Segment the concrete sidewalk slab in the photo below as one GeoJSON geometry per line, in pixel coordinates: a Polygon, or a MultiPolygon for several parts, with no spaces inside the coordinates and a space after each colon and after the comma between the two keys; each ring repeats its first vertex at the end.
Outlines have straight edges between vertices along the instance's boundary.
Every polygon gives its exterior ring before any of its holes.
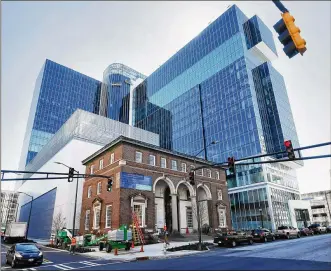
{"type": "MultiPolygon", "coordinates": [[[[172,258],[199,253],[205,252],[207,251],[195,251],[187,250],[172,252],[167,252],[169,251],[164,252],[164,243],[160,243],[156,244],[152,244],[143,246],[144,252],[140,252],[141,246],[137,246],[129,251],[119,250],[117,256],[114,255],[114,251],[107,253],[104,251],[88,252],[83,254],[91,258],[112,260],[129,261],[144,260],[151,259],[155,259],[172,258]]],[[[172,242],[168,247],[168,249],[185,245],[192,243],[197,243],[195,242],[172,242]]]]}

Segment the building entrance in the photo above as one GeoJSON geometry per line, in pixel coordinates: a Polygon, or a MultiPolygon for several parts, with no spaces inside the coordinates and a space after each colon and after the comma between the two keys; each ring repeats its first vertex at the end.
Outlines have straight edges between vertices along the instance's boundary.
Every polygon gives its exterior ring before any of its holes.
{"type": "Polygon", "coordinates": [[[167,230],[170,232],[172,232],[173,228],[172,221],[172,203],[170,189],[169,187],[166,187],[164,191],[164,201],[165,215],[165,219],[167,230]]]}

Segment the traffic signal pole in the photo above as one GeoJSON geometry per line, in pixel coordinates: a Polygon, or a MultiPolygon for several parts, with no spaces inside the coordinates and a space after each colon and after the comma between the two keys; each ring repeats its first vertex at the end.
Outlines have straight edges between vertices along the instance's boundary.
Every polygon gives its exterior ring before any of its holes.
{"type": "Polygon", "coordinates": [[[290,11],[286,8],[285,7],[279,0],[274,0],[272,1],[281,12],[286,13],[284,12],[288,12],[290,11]]]}

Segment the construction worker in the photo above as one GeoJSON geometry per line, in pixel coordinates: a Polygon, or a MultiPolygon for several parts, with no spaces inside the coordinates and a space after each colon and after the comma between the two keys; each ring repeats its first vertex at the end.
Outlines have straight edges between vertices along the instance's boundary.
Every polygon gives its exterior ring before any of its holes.
{"type": "Polygon", "coordinates": [[[168,240],[168,234],[167,227],[168,226],[164,225],[164,239],[166,244],[169,245],[170,244],[168,240]]]}
{"type": "Polygon", "coordinates": [[[71,239],[71,244],[69,253],[71,254],[72,252],[73,256],[75,254],[76,244],[76,239],[77,238],[73,237],[71,239]]]}

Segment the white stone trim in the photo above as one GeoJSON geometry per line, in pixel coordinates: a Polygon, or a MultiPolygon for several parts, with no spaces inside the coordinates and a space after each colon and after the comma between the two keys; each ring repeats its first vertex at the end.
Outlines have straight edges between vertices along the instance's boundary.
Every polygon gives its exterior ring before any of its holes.
{"type": "Polygon", "coordinates": [[[153,192],[155,195],[155,190],[157,182],[160,180],[164,180],[168,185],[170,189],[170,194],[176,194],[176,189],[172,181],[167,177],[161,176],[162,177],[158,177],[154,182],[153,187],[153,192]]]}

